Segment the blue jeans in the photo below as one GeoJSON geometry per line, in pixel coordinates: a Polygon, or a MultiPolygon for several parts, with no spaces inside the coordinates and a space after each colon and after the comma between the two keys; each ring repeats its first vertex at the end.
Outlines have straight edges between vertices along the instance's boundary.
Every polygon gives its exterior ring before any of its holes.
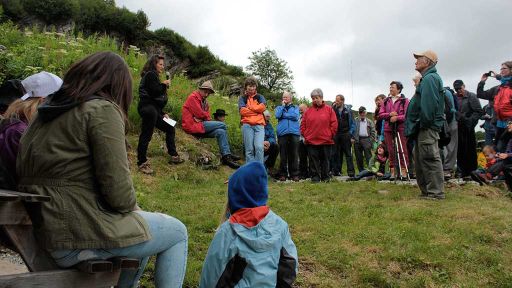
{"type": "Polygon", "coordinates": [[[257,161],[264,163],[264,138],[265,134],[263,125],[252,125],[243,123],[242,127],[242,131],[245,151],[246,162],[257,161]]]}
{"type": "Polygon", "coordinates": [[[164,214],[141,211],[135,211],[144,218],[150,228],[151,240],[137,244],[121,248],[103,249],[93,249],[57,250],[50,253],[59,267],[69,267],[83,261],[97,259],[107,259],[118,256],[122,256],[130,258],[137,258],[141,260],[140,268],[137,270],[123,270],[117,287],[137,287],[140,278],[149,259],[149,257],[156,254],[155,274],[154,279],[156,287],[182,287],[186,269],[188,237],[186,228],[184,224],[175,218],[164,214]]]}
{"type": "Polygon", "coordinates": [[[202,137],[211,138],[216,138],[218,143],[219,149],[222,156],[229,155],[231,154],[230,148],[227,135],[227,127],[225,123],[220,121],[203,121],[203,125],[205,129],[205,133],[202,137]]]}

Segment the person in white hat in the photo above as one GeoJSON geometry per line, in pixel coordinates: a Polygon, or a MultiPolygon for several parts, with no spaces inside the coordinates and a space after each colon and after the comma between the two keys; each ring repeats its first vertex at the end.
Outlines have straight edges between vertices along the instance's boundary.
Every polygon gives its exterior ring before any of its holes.
{"type": "Polygon", "coordinates": [[[51,73],[44,71],[28,77],[21,81],[25,94],[19,99],[10,104],[4,114],[4,118],[0,122],[0,173],[7,174],[0,178],[10,180],[0,181],[0,188],[7,189],[15,189],[16,158],[18,153],[19,143],[21,138],[36,112],[39,105],[44,101],[46,97],[59,89],[62,84],[62,79],[51,73]]]}

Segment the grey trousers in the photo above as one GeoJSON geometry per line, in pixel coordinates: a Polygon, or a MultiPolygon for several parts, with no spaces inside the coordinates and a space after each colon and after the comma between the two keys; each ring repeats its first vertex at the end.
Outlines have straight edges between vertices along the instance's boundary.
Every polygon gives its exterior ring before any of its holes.
{"type": "Polygon", "coordinates": [[[372,156],[372,138],[368,137],[364,137],[366,138],[359,138],[358,142],[354,143],[354,147],[356,159],[356,161],[358,168],[359,172],[363,171],[366,168],[364,167],[369,165],[369,162],[372,156]],[[363,159],[363,153],[364,154],[364,158],[366,159],[363,159]]]}
{"type": "Polygon", "coordinates": [[[448,171],[453,171],[456,163],[457,158],[458,140],[458,125],[457,121],[451,121],[453,122],[449,124],[449,127],[451,135],[450,143],[445,147],[443,149],[444,162],[443,163],[443,170],[448,171]]]}
{"type": "Polygon", "coordinates": [[[443,168],[438,145],[439,135],[437,131],[430,129],[421,129],[419,133],[416,145],[414,149],[414,155],[416,166],[416,171],[417,183],[421,191],[422,195],[433,197],[444,197],[444,185],[443,168]]]}

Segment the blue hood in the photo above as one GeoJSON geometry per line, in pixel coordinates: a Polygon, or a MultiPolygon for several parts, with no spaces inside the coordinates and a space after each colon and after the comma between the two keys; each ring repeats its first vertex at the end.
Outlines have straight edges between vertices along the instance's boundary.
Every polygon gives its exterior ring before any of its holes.
{"type": "Polygon", "coordinates": [[[265,167],[261,162],[253,161],[242,166],[230,176],[228,184],[228,201],[231,213],[233,213],[242,208],[252,208],[266,205],[268,197],[267,174],[265,167]]]}

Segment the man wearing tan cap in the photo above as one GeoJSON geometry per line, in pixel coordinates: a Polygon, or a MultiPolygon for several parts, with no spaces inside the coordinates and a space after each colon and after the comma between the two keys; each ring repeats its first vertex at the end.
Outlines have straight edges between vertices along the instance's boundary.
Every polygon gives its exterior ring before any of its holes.
{"type": "Polygon", "coordinates": [[[240,160],[240,157],[231,154],[227,133],[227,127],[225,123],[220,121],[211,121],[211,119],[207,97],[211,94],[215,94],[211,81],[205,81],[198,89],[189,95],[182,108],[182,127],[185,132],[198,137],[217,138],[218,145],[222,156],[221,160],[222,164],[226,165],[236,170],[240,166],[236,161],[240,160]]]}
{"type": "Polygon", "coordinates": [[[441,78],[437,73],[436,65],[438,61],[436,53],[430,50],[424,51],[426,52],[413,54],[416,59],[415,68],[423,76],[419,84],[416,88],[415,94],[411,100],[407,111],[405,136],[415,139],[417,144],[414,149],[414,157],[416,165],[416,171],[417,183],[422,193],[421,197],[426,199],[439,200],[444,198],[443,168],[438,145],[439,133],[444,124],[444,100],[443,83],[441,78]]]}

